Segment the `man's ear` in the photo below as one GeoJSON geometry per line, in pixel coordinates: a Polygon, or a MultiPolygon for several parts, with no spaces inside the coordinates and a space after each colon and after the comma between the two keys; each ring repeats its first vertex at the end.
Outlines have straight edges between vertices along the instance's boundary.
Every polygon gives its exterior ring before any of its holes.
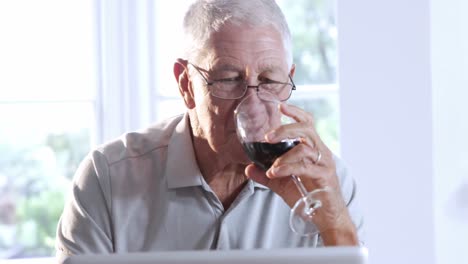
{"type": "Polygon", "coordinates": [[[187,66],[189,61],[178,58],[174,64],[173,68],[173,72],[177,82],[178,83],[179,91],[188,109],[193,109],[195,106],[194,94],[192,89],[192,85],[189,79],[188,70],[187,66]]]}
{"type": "Polygon", "coordinates": [[[292,79],[294,77],[296,65],[294,64],[293,65],[292,63],[291,68],[289,75],[291,76],[292,79]]]}

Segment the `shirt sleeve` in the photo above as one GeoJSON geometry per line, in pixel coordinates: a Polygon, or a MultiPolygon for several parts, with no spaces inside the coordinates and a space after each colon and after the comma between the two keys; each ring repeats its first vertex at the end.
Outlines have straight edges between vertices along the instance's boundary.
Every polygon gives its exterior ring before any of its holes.
{"type": "Polygon", "coordinates": [[[58,259],[71,255],[93,253],[109,253],[113,252],[113,242],[111,220],[111,201],[110,197],[111,191],[108,164],[106,159],[99,151],[94,151],[83,160],[74,177],[72,184],[72,190],[67,200],[62,214],[57,227],[56,242],[56,254],[58,259]]]}
{"type": "MultiPolygon", "coordinates": [[[[346,203],[347,208],[349,212],[351,219],[356,227],[359,241],[362,246],[365,244],[365,237],[364,218],[361,210],[359,204],[358,189],[357,184],[353,177],[349,176],[348,170],[343,161],[339,158],[335,156],[336,169],[338,178],[339,179],[342,195],[346,203]]],[[[318,242],[319,246],[323,246],[323,242],[321,237],[318,242]]]]}

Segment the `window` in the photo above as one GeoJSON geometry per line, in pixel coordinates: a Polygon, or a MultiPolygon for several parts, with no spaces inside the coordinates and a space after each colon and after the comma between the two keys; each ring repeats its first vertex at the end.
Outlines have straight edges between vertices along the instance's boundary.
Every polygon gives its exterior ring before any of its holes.
{"type": "Polygon", "coordinates": [[[173,63],[182,53],[182,31],[183,17],[186,11],[193,0],[182,0],[180,1],[166,1],[168,2],[155,1],[154,9],[155,23],[154,29],[155,41],[155,57],[159,59],[155,60],[156,85],[155,94],[155,106],[153,110],[157,121],[185,112],[185,106],[180,97],[179,91],[173,73],[173,63]],[[170,28],[166,25],[172,25],[170,28]]]}
{"type": "Polygon", "coordinates": [[[0,1],[0,30],[2,37],[0,48],[0,226],[0,258],[9,258],[39,256],[51,256],[53,252],[56,224],[63,208],[64,195],[68,190],[69,182],[79,163],[94,142],[96,131],[94,124],[95,114],[95,91],[93,1],[30,0],[0,1]]]}
{"type": "Polygon", "coordinates": [[[337,34],[335,19],[335,0],[299,0],[293,1],[277,0],[284,13],[289,24],[293,40],[293,61],[296,65],[296,72],[294,79],[298,87],[289,101],[313,114],[316,124],[316,128],[323,141],[334,153],[339,154],[339,98],[337,82],[337,50],[336,46],[337,34]]]}

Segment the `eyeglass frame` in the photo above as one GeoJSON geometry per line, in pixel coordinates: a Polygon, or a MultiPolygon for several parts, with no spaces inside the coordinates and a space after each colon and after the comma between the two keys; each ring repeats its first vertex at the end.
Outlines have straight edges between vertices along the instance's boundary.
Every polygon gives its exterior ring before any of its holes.
{"type": "MultiPolygon", "coordinates": [[[[210,88],[210,94],[215,97],[218,98],[226,100],[235,100],[244,97],[247,92],[248,89],[255,88],[257,93],[260,91],[260,86],[266,84],[279,84],[290,85],[292,86],[289,93],[287,98],[279,101],[283,102],[286,101],[291,97],[293,91],[296,90],[296,86],[290,74],[288,74],[289,80],[290,79],[291,83],[286,82],[273,81],[266,83],[268,82],[262,82],[257,85],[248,85],[246,81],[245,83],[245,87],[243,92],[240,96],[232,98],[225,98],[212,94],[210,88]]],[[[206,86],[210,87],[216,83],[222,81],[208,81],[208,80],[200,70],[201,69],[206,72],[208,72],[208,71],[202,68],[197,66],[192,63],[187,61],[187,64],[193,66],[197,71],[203,79],[205,82],[206,86]]]]}

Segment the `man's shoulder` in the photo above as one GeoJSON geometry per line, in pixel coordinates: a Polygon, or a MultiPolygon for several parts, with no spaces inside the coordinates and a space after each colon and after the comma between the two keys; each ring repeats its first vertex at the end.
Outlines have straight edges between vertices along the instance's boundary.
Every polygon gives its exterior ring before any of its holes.
{"type": "Polygon", "coordinates": [[[94,150],[105,156],[109,164],[112,164],[128,158],[136,158],[144,156],[154,151],[166,148],[177,125],[181,122],[183,122],[183,115],[179,115],[160,122],[138,131],[126,133],[115,139],[99,146],[94,150]]]}

